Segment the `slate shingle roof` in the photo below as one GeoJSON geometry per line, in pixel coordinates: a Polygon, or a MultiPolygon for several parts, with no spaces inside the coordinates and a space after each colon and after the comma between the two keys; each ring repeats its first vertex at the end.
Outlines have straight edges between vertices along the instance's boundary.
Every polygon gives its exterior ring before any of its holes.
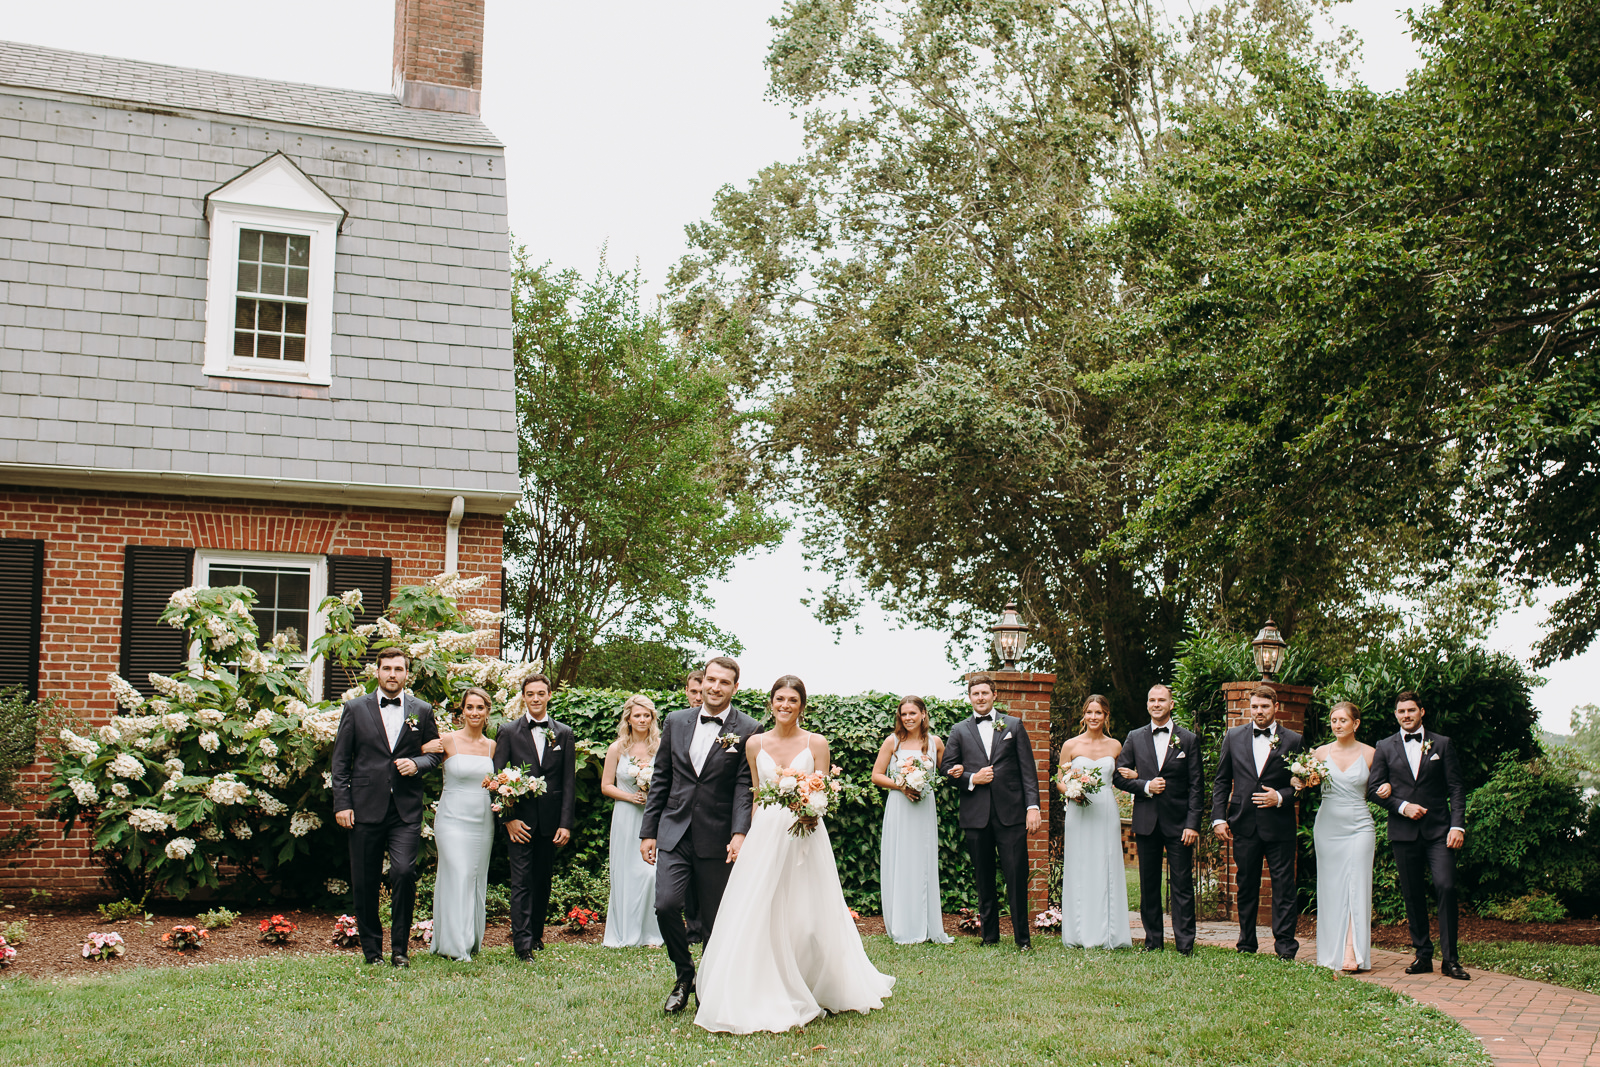
{"type": "Polygon", "coordinates": [[[499,141],[476,116],[404,107],[390,95],[285,82],[75,52],[0,40],[0,87],[39,89],[162,108],[189,110],[321,128],[464,146],[499,147],[499,141]]]}

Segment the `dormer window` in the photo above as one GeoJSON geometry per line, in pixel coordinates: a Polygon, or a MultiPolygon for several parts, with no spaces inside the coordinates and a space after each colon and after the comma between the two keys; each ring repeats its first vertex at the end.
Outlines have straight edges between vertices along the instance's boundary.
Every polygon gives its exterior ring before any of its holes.
{"type": "Polygon", "coordinates": [[[212,376],[262,379],[324,385],[331,383],[332,313],[336,237],[345,212],[285,156],[277,153],[210,194],[205,205],[211,226],[205,372],[212,376]]]}

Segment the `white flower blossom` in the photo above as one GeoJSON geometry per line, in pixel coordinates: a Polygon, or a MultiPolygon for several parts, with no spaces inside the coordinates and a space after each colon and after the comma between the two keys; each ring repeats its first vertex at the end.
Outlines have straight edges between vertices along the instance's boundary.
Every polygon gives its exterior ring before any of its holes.
{"type": "Polygon", "coordinates": [[[342,896],[350,893],[350,887],[348,883],[342,880],[334,878],[329,878],[325,883],[325,888],[328,893],[337,896],[342,896]]]}
{"type": "Polygon", "coordinates": [[[291,631],[284,630],[275,633],[271,639],[271,645],[276,652],[283,653],[289,651],[293,643],[291,633],[291,631]]]}
{"type": "Polygon", "coordinates": [[[792,775],[787,775],[780,778],[778,785],[780,794],[791,794],[795,792],[798,786],[798,781],[796,777],[792,775]]]}
{"type": "Polygon", "coordinates": [[[380,616],[376,621],[378,635],[387,640],[399,639],[403,632],[399,626],[386,617],[380,616]]]}
{"type": "Polygon", "coordinates": [[[341,702],[347,702],[358,698],[366,694],[366,689],[362,686],[358,685],[350,688],[343,692],[340,697],[341,702]]]}
{"type": "Polygon", "coordinates": [[[229,648],[238,643],[239,639],[237,635],[221,617],[211,616],[206,619],[206,628],[211,635],[211,643],[213,648],[220,651],[229,648]]]}
{"type": "Polygon", "coordinates": [[[198,738],[198,743],[203,749],[209,753],[217,752],[220,742],[219,736],[216,732],[208,730],[200,734],[198,738]]]}
{"type": "Polygon", "coordinates": [[[249,712],[250,708],[249,702],[243,697],[240,697],[235,700],[234,710],[242,714],[249,712]]]}
{"type": "Polygon", "coordinates": [[[413,643],[407,646],[406,651],[408,656],[414,660],[428,655],[433,652],[437,643],[431,639],[421,641],[413,643]]]}
{"type": "Polygon", "coordinates": [[[206,787],[206,797],[218,805],[246,804],[250,797],[250,790],[248,786],[238,781],[232,771],[215,776],[206,787]]]}
{"type": "Polygon", "coordinates": [[[829,803],[828,792],[819,790],[810,794],[806,799],[807,805],[813,814],[820,816],[826,813],[829,803]]]}
{"type": "Polygon", "coordinates": [[[200,709],[195,712],[195,719],[203,725],[210,727],[218,726],[225,720],[226,716],[224,712],[214,709],[200,709]]]}
{"type": "Polygon", "coordinates": [[[275,742],[269,737],[260,739],[258,746],[261,753],[269,759],[275,758],[279,753],[279,749],[275,742]]]}
{"type": "Polygon", "coordinates": [[[249,840],[253,835],[253,831],[249,824],[243,820],[235,820],[230,826],[230,831],[238,840],[249,840]]]}
{"type": "Polygon", "coordinates": [[[128,710],[136,709],[144,702],[144,697],[128,682],[116,673],[111,673],[106,677],[117,704],[128,710]]]}
{"type": "Polygon", "coordinates": [[[474,650],[480,645],[492,639],[496,636],[492,630],[474,630],[469,632],[445,631],[438,634],[436,639],[438,646],[449,652],[468,652],[474,650]]]}
{"type": "Polygon", "coordinates": [[[182,777],[180,774],[171,774],[162,785],[159,791],[159,795],[166,795],[177,790],[182,777]]]}
{"type": "Polygon", "coordinates": [[[279,815],[288,810],[286,805],[264,789],[256,789],[254,793],[260,810],[266,815],[273,816],[279,815]]]}
{"type": "Polygon", "coordinates": [[[167,715],[171,710],[172,704],[167,700],[160,697],[155,697],[148,700],[148,709],[152,714],[163,716],[167,715]]]}
{"type": "Polygon", "coordinates": [[[274,762],[267,762],[260,767],[258,771],[259,776],[273,786],[280,788],[288,784],[289,776],[274,762]]]}
{"type": "Polygon", "coordinates": [[[333,781],[331,772],[327,771],[322,772],[323,789],[331,791],[333,787],[333,781]]]}
{"type": "Polygon", "coordinates": [[[128,753],[121,753],[114,758],[107,767],[110,773],[118,777],[134,779],[142,779],[145,773],[145,764],[136,757],[128,753]]]}
{"type": "Polygon", "coordinates": [[[88,759],[94,759],[99,753],[99,745],[92,739],[75,734],[72,730],[63,727],[58,735],[68,751],[75,755],[88,759]]]}
{"type": "Polygon", "coordinates": [[[258,649],[252,646],[246,646],[241,655],[240,661],[244,669],[252,673],[261,674],[266,673],[271,670],[272,664],[270,659],[258,649]]]}
{"type": "Polygon", "coordinates": [[[72,777],[67,780],[67,784],[74,794],[80,805],[87,806],[97,804],[99,800],[98,792],[93,784],[82,778],[72,777]]]}
{"type": "Polygon", "coordinates": [[[174,860],[187,859],[195,850],[197,844],[194,839],[186,837],[177,837],[167,843],[165,847],[165,853],[168,858],[174,860]]]}
{"type": "Polygon", "coordinates": [[[198,695],[195,689],[188,684],[152,671],[148,677],[152,686],[165,696],[181,704],[193,704],[197,702],[198,695]]]}
{"type": "Polygon", "coordinates": [[[114,745],[120,743],[122,739],[121,733],[115,725],[108,724],[100,727],[97,732],[101,743],[109,745],[114,745]]]}
{"type": "Polygon", "coordinates": [[[169,599],[169,607],[175,607],[181,610],[192,610],[198,606],[197,593],[200,587],[189,587],[176,591],[169,599]]]}
{"type": "Polygon", "coordinates": [[[110,787],[111,794],[119,799],[126,799],[131,795],[131,791],[128,786],[121,782],[114,782],[110,787]]]}
{"type": "Polygon", "coordinates": [[[464,620],[475,627],[486,628],[494,626],[501,622],[505,617],[505,613],[501,611],[491,611],[480,608],[472,608],[463,613],[464,620]]]}
{"type": "Polygon", "coordinates": [[[248,746],[243,743],[236,744],[230,743],[225,750],[231,755],[240,755],[246,752],[248,746]]]}
{"type": "Polygon", "coordinates": [[[242,618],[249,618],[250,616],[248,608],[241,599],[235,598],[228,607],[228,613],[236,615],[242,618]]]}
{"type": "Polygon", "coordinates": [[[364,624],[355,627],[353,632],[358,635],[369,638],[377,632],[378,628],[376,624],[364,624]]]}
{"type": "Polygon", "coordinates": [[[293,836],[303,836],[321,827],[322,823],[320,818],[312,812],[298,811],[291,817],[289,829],[293,836]]]}
{"type": "Polygon", "coordinates": [[[200,836],[206,840],[215,841],[223,840],[224,835],[222,829],[218,826],[214,824],[207,824],[200,832],[200,836]]]}
{"type": "Polygon", "coordinates": [[[360,588],[354,588],[341,594],[339,598],[342,605],[359,611],[363,605],[363,596],[360,588]]]}
{"type": "Polygon", "coordinates": [[[185,770],[185,765],[183,761],[176,757],[171,757],[164,761],[163,767],[170,774],[182,777],[185,770]]]}
{"type": "Polygon", "coordinates": [[[189,716],[181,711],[162,715],[163,723],[167,730],[180,732],[187,729],[190,724],[189,716]]]}
{"type": "Polygon", "coordinates": [[[147,833],[158,833],[164,831],[170,825],[175,826],[175,817],[171,815],[152,808],[135,808],[129,811],[127,818],[129,824],[133,829],[147,833]]]}
{"type": "Polygon", "coordinates": [[[297,698],[291,697],[286,703],[283,710],[285,715],[300,718],[310,715],[312,711],[309,706],[297,698]]]}
{"type": "Polygon", "coordinates": [[[307,733],[316,741],[323,744],[331,743],[335,739],[342,716],[342,708],[336,707],[306,716],[301,719],[300,727],[303,732],[307,733]]]}
{"type": "Polygon", "coordinates": [[[425,839],[434,839],[434,829],[432,824],[424,824],[420,830],[420,836],[425,839]]]}
{"type": "Polygon", "coordinates": [[[275,716],[271,710],[267,709],[263,709],[256,712],[249,723],[249,728],[254,729],[263,729],[269,726],[273,723],[275,716]]]}

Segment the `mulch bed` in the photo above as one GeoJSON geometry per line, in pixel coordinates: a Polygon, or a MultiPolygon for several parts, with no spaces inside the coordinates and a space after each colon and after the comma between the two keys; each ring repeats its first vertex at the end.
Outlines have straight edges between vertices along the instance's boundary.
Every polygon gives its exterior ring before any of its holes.
{"type": "MultiPolygon", "coordinates": [[[[1483,918],[1464,912],[1459,916],[1457,942],[1519,941],[1573,945],[1600,945],[1600,923],[1592,919],[1585,920],[1569,919],[1559,923],[1514,923],[1483,918]]],[[[1391,926],[1374,926],[1372,933],[1374,946],[1408,952],[1411,944],[1408,927],[1404,923],[1391,926]]]]}

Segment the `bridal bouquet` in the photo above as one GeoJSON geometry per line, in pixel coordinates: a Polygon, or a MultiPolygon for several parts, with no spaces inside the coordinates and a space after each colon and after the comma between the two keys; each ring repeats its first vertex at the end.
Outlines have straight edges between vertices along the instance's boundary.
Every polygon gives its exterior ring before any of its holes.
{"type": "Polygon", "coordinates": [[[781,807],[795,814],[795,821],[789,828],[790,835],[803,837],[810,835],[830,808],[834,798],[843,792],[842,768],[835,766],[826,775],[815,772],[802,772],[792,768],[779,768],[775,781],[762,783],[756,792],[756,802],[763,807],[781,807]]]}
{"type": "Polygon", "coordinates": [[[1292,784],[1298,789],[1319,787],[1328,774],[1328,764],[1311,753],[1303,753],[1291,763],[1292,784]]]}
{"type": "Polygon", "coordinates": [[[896,786],[910,791],[909,800],[918,801],[930,793],[939,780],[933,760],[925,755],[911,755],[901,756],[897,754],[890,760],[889,777],[896,786]]]}
{"type": "Polygon", "coordinates": [[[1103,786],[1103,780],[1097,771],[1086,769],[1075,769],[1069,766],[1061,769],[1057,779],[1066,799],[1080,805],[1090,804],[1090,797],[1100,791],[1103,786]]]}
{"type": "Polygon", "coordinates": [[[530,767],[509,767],[485,777],[481,785],[492,794],[491,810],[497,815],[505,813],[526,797],[538,797],[546,792],[547,786],[543,777],[532,775],[530,767]]]}

